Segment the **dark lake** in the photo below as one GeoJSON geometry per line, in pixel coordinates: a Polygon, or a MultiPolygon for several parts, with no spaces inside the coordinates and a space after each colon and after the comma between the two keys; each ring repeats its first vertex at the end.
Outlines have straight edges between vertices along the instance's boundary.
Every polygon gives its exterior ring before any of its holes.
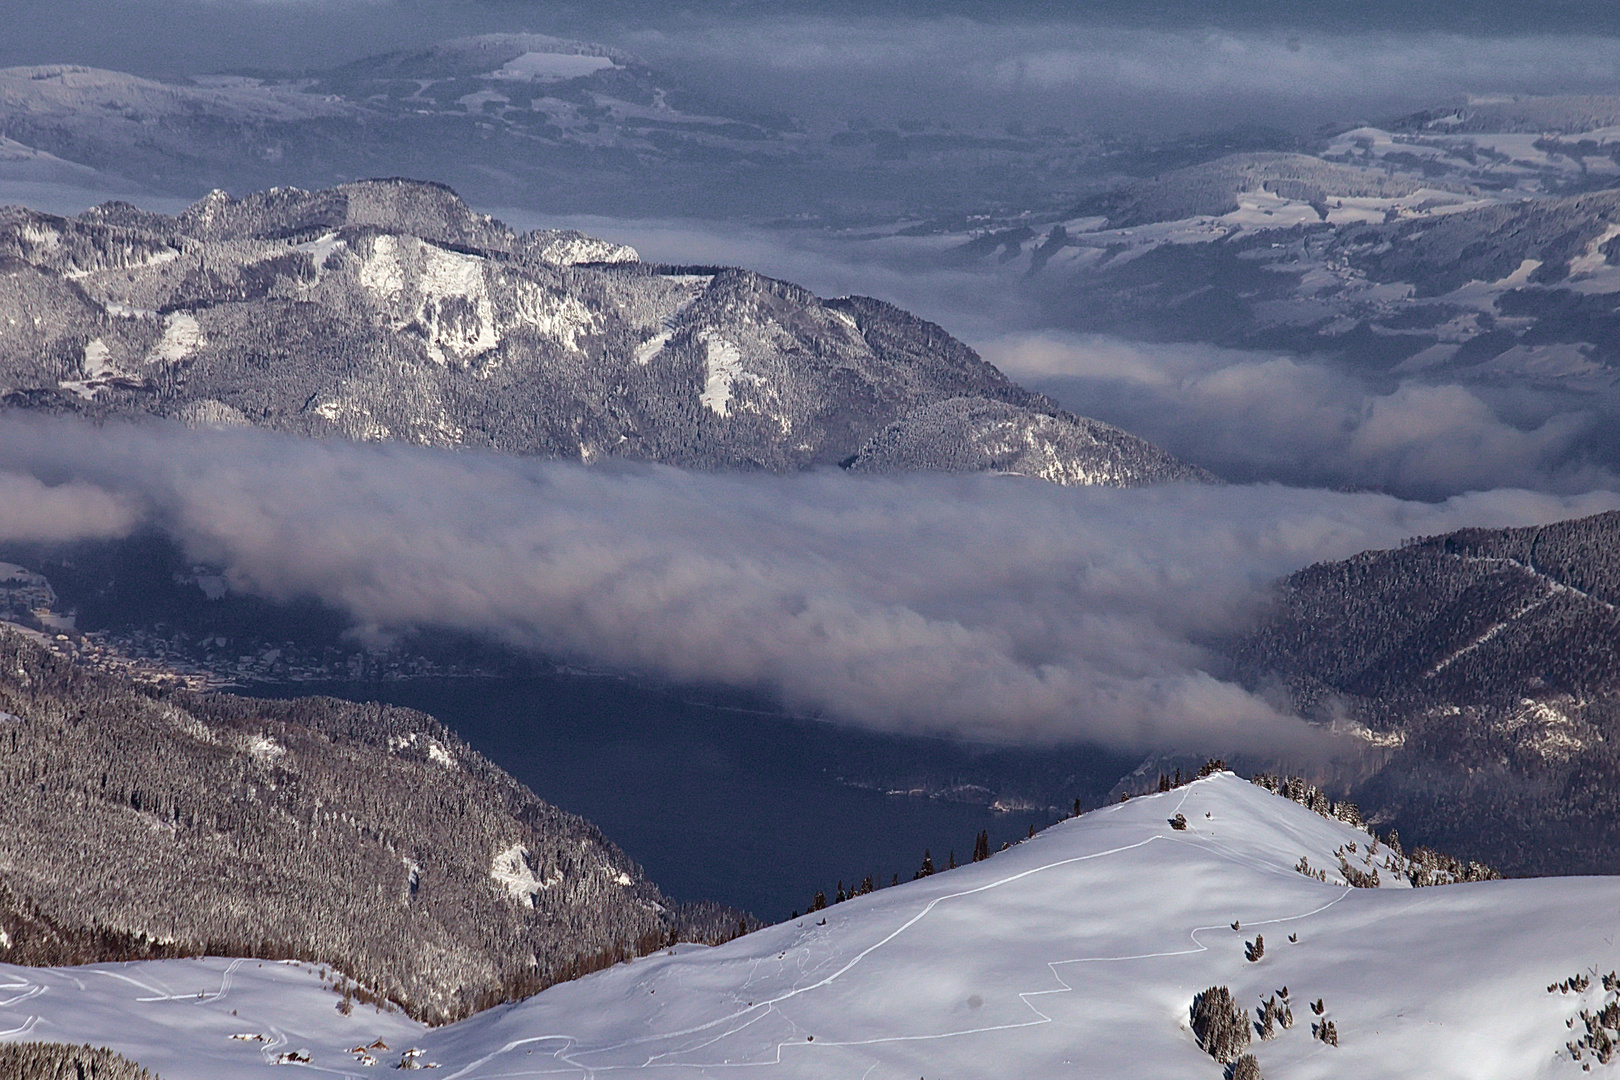
{"type": "Polygon", "coordinates": [[[862,876],[910,878],[928,848],[942,868],[952,850],[966,862],[978,831],[988,830],[993,848],[1053,822],[1075,797],[1092,806],[1135,761],[1095,752],[999,750],[934,739],[873,734],[668,688],[602,675],[561,672],[537,676],[295,684],[253,687],[244,692],[268,698],[323,694],[359,701],[381,700],[431,713],[549,802],[593,821],[676,900],[716,900],[776,922],[807,906],[817,889],[831,896],[839,880],[852,887],[862,876]],[[985,793],[975,802],[885,791],[921,787],[933,791],[966,782],[1040,808],[994,811],[985,793]]]}

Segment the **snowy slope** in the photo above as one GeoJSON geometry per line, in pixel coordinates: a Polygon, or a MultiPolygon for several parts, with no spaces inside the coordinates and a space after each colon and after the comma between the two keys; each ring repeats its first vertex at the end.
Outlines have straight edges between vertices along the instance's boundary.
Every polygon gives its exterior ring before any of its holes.
{"type": "Polygon", "coordinates": [[[234,1032],[262,1032],[311,1051],[311,1067],[327,1075],[368,1075],[347,1049],[382,1035],[395,1062],[404,1046],[419,1046],[444,1077],[603,1076],[643,1071],[666,1077],[879,1078],[1218,1077],[1223,1069],[1199,1049],[1187,1025],[1191,997],[1210,985],[1226,985],[1247,1008],[1286,985],[1293,1004],[1293,1027],[1251,1047],[1270,1079],[1574,1076],[1565,1021],[1606,998],[1596,975],[1617,966],[1620,882],[1609,878],[1500,881],[1422,889],[1356,889],[1308,878],[1292,869],[1303,854],[1314,866],[1337,867],[1336,851],[1354,840],[1363,859],[1368,836],[1226,774],[1069,820],[985,862],[859,898],[713,949],[692,946],[633,962],[432,1032],[361,1006],[345,1019],[307,968],[217,960],[49,971],[0,967],[0,1034],[108,1044],[173,1080],[270,1075],[264,1044],[229,1040],[234,1032]],[[1310,1002],[1321,997],[1339,1034],[1337,1048],[1312,1039],[1310,1002]],[[1547,987],[1581,971],[1594,976],[1586,993],[1549,993],[1547,987]],[[1262,960],[1244,959],[1256,932],[1266,936],[1262,960]],[[1166,820],[1179,811],[1191,828],[1175,832],[1166,820]]]}

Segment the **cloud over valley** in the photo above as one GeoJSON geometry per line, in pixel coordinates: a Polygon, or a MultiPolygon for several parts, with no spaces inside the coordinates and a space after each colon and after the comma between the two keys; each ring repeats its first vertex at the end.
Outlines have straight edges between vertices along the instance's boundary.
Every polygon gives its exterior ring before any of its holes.
{"type": "Polygon", "coordinates": [[[11,415],[0,421],[0,487],[8,507],[6,538],[64,540],[142,528],[168,533],[196,560],[220,566],[235,589],[277,600],[314,595],[381,633],[431,626],[489,634],[519,647],[675,680],[755,688],[778,696],[790,708],[868,727],[1031,744],[1089,741],[1120,749],[1320,751],[1320,733],[1222,678],[1211,644],[1252,617],[1270,581],[1303,565],[1466,525],[1509,525],[1551,520],[1620,506],[1615,495],[1558,496],[1513,490],[1459,496],[1440,503],[1279,487],[1175,485],[1124,491],[1068,488],[1001,477],[693,474],[660,467],[592,468],[490,455],[289,439],[250,431],[198,433],[157,425],[96,427],[11,415]]]}

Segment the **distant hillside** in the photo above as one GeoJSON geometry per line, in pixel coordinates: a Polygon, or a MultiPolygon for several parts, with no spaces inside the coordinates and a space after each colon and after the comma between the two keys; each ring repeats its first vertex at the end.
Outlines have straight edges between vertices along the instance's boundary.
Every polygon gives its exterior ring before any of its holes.
{"type": "Polygon", "coordinates": [[[77,668],[6,630],[0,633],[0,962],[50,964],[199,954],[303,958],[330,965],[357,981],[356,996],[384,995],[428,1022],[451,1020],[507,997],[676,940],[721,940],[736,933],[739,915],[706,905],[679,909],[590,824],[544,803],[429,717],[409,710],[320,699],[268,702],[221,695],[162,694],[77,668]]]}
{"type": "Polygon", "coordinates": [[[1240,666],[1255,684],[1280,683],[1296,707],[1321,720],[1360,723],[1382,760],[1374,776],[1361,782],[1358,800],[1429,840],[1517,873],[1620,872],[1620,581],[1620,512],[1539,527],[1502,530],[1467,530],[1300,571],[1283,582],[1273,614],[1235,651],[1240,666]]]}
{"type": "Polygon", "coordinates": [[[1453,102],[1377,125],[1330,130],[1295,152],[1241,152],[1129,179],[1059,209],[1037,202],[910,228],[931,238],[953,266],[974,265],[1036,298],[1050,321],[1076,329],[1336,357],[1359,371],[1409,379],[1556,386],[1582,393],[1609,389],[1620,361],[1615,310],[1620,272],[1620,97],[1524,97],[1453,102]]]}
{"type": "Polygon", "coordinates": [[[516,233],[436,185],[389,179],[314,192],[278,188],[234,201],[218,191],[174,218],[109,203],[70,220],[10,207],[0,213],[0,317],[16,330],[0,339],[0,403],[99,418],[156,415],[199,426],[250,425],[307,435],[475,447],[583,461],[624,458],[693,467],[786,471],[818,466],[1013,472],[1062,482],[1125,485],[1208,476],[1118,429],[1073,415],[1015,384],[944,330],[880,301],[857,297],[824,301],[796,286],[742,270],[658,267],[640,263],[630,249],[567,232],[516,233]]]}
{"type": "Polygon", "coordinates": [[[481,203],[575,213],[637,214],[731,219],[911,213],[919,206],[967,208],[986,198],[1045,197],[1052,178],[1072,186],[1077,164],[1117,150],[1112,141],[1050,129],[963,128],[942,120],[885,125],[824,115],[791,116],[770,96],[701,92],[622,49],[536,34],[496,33],[377,55],[302,75],[198,75],[157,79],[69,63],[0,68],[0,179],[56,179],[88,187],[196,198],[215,186],[239,192],[277,185],[322,187],[366,176],[410,174],[449,183],[481,203]]]}

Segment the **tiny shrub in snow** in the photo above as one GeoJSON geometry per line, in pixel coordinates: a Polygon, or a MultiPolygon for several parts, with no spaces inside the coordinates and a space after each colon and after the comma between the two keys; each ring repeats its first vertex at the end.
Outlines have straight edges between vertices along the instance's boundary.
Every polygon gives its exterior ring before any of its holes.
{"type": "Polygon", "coordinates": [[[1295,867],[1296,871],[1307,877],[1325,883],[1326,879],[1326,874],[1325,870],[1321,870],[1313,869],[1310,865],[1307,857],[1303,855],[1295,867]]]}
{"type": "MultiPolygon", "coordinates": [[[[1567,1042],[1566,1046],[1573,1060],[1580,1061],[1588,1054],[1602,1065],[1610,1064],[1620,1053],[1620,977],[1612,972],[1600,978],[1605,1002],[1595,1011],[1583,1008],[1578,1015],[1585,1032],[1578,1038],[1567,1042]]],[[[1549,992],[1584,994],[1591,986],[1591,977],[1585,973],[1578,973],[1547,988],[1549,992]]],[[[1575,1027],[1574,1020],[1569,1020],[1569,1027],[1575,1027]]]]}
{"type": "Polygon", "coordinates": [[[1286,987],[1281,1001],[1275,994],[1264,1001],[1258,1011],[1260,1016],[1258,1024],[1260,1039],[1267,1040],[1275,1037],[1276,1029],[1279,1025],[1285,1030],[1291,1028],[1293,1021],[1293,1016],[1290,1005],[1286,999],[1286,987]]]}

